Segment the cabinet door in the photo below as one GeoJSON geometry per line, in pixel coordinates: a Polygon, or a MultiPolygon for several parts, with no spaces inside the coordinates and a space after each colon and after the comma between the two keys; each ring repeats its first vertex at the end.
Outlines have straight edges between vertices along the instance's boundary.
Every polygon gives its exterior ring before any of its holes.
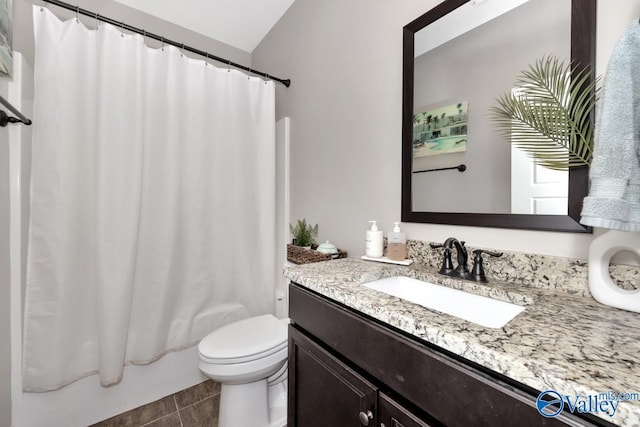
{"type": "Polygon", "coordinates": [[[307,338],[292,326],[289,326],[289,353],[288,366],[289,370],[288,426],[292,427],[365,426],[376,426],[376,407],[377,389],[365,379],[307,338]]]}
{"type": "Polygon", "coordinates": [[[379,393],[378,408],[379,427],[428,427],[432,425],[423,421],[385,394],[381,392],[379,393]]]}

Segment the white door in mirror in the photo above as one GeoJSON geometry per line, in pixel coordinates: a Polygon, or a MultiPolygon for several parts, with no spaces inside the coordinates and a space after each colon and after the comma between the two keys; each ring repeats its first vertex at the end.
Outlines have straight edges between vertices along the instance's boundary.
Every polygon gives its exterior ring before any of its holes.
{"type": "Polygon", "coordinates": [[[568,191],[569,171],[550,170],[534,163],[523,150],[512,144],[511,149],[511,214],[566,215],[568,210],[568,191]]]}

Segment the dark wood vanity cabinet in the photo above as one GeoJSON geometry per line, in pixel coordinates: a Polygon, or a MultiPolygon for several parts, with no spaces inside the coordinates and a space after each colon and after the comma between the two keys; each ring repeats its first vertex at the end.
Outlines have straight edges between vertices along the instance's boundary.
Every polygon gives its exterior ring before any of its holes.
{"type": "Polygon", "coordinates": [[[288,427],[336,426],[420,427],[440,425],[457,426],[593,426],[589,421],[564,413],[554,418],[545,418],[538,413],[534,396],[422,343],[298,285],[291,283],[290,290],[289,377],[288,427]]]}
{"type": "Polygon", "coordinates": [[[318,345],[294,327],[290,325],[289,336],[289,352],[290,368],[294,370],[289,372],[292,405],[289,405],[289,425],[309,427],[344,426],[354,425],[396,427],[424,427],[429,426],[382,392],[373,384],[318,345]]]}

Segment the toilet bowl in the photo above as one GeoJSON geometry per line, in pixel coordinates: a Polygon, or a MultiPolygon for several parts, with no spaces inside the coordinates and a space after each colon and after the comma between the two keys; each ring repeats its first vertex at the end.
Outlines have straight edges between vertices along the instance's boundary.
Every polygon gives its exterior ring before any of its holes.
{"type": "Polygon", "coordinates": [[[210,333],[199,344],[200,370],[208,377],[221,384],[220,405],[218,421],[219,427],[279,427],[286,425],[287,365],[287,321],[278,319],[270,314],[246,319],[226,325],[210,333]]]}

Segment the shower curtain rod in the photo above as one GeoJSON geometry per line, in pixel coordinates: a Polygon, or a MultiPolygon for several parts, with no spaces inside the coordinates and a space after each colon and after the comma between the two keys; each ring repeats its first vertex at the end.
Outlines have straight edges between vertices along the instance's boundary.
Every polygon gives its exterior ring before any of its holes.
{"type": "Polygon", "coordinates": [[[41,0],[47,3],[84,15],[121,28],[130,32],[136,33],[161,42],[204,57],[247,71],[252,74],[258,75],[281,83],[286,87],[289,87],[291,83],[290,79],[281,79],[268,74],[234,62],[229,60],[189,46],[171,40],[132,26],[87,10],[58,0],[41,0]]]}
{"type": "Polygon", "coordinates": [[[0,110],[0,127],[5,127],[9,123],[22,123],[26,125],[31,125],[32,121],[19,112],[16,108],[7,101],[4,97],[0,96],[0,103],[4,105],[9,111],[13,113],[16,117],[8,116],[4,110],[0,110]]]}

